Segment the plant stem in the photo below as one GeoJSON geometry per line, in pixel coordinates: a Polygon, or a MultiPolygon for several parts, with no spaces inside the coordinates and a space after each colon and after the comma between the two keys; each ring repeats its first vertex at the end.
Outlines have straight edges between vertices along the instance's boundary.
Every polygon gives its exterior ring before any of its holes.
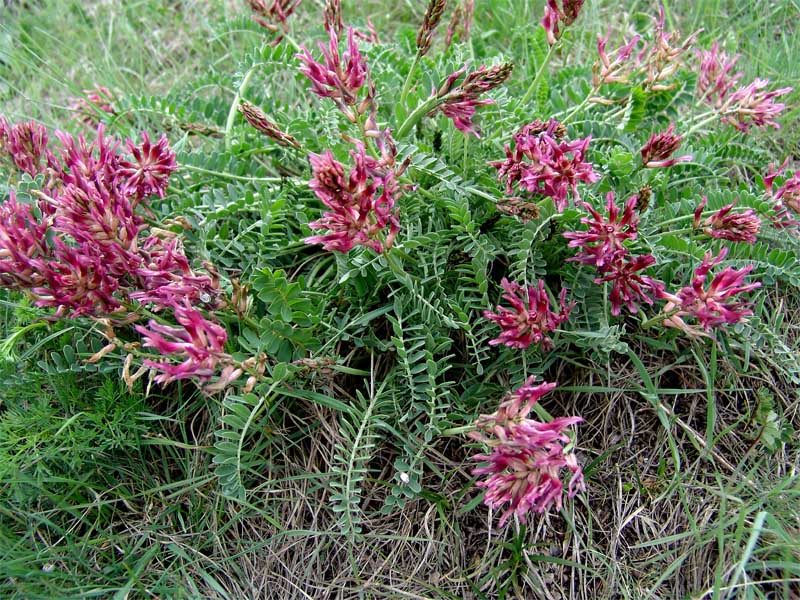
{"type": "Polygon", "coordinates": [[[700,117],[710,114],[706,119],[701,120],[691,127],[684,135],[685,138],[690,136],[698,130],[704,126],[720,118],[721,114],[715,111],[701,115],[700,117]]]}
{"type": "Polygon", "coordinates": [[[421,103],[406,119],[399,128],[397,134],[398,138],[402,138],[406,136],[413,127],[427,114],[434,109],[444,101],[444,98],[433,97],[421,103]]]}
{"type": "Polygon", "coordinates": [[[561,42],[560,39],[557,43],[549,47],[548,51],[542,63],[537,70],[535,77],[522,99],[520,100],[519,105],[523,106],[528,103],[538,87],[544,74],[544,72],[548,65],[553,55],[556,48],[560,46],[561,42]]]}
{"type": "Polygon", "coordinates": [[[301,52],[302,50],[300,46],[294,39],[291,35],[287,33],[283,33],[282,36],[297,52],[301,52]]]}
{"type": "MultiPolygon", "coordinates": [[[[228,173],[210,170],[186,164],[182,164],[179,168],[228,179],[252,182],[279,183],[287,180],[294,181],[290,178],[274,177],[253,177],[236,175],[228,173]]],[[[302,183],[299,179],[294,182],[297,183],[302,183]]]]}
{"type": "Polygon", "coordinates": [[[261,66],[261,63],[254,65],[247,71],[234,97],[228,116],[224,133],[225,147],[226,150],[230,150],[232,145],[232,129],[241,98],[249,85],[250,80],[257,67],[261,66]]]}
{"type": "Polygon", "coordinates": [[[400,106],[405,108],[406,104],[407,97],[412,83],[412,79],[418,65],[420,57],[418,53],[414,59],[404,83],[401,93],[400,100],[400,106]]]}
{"type": "Polygon", "coordinates": [[[580,104],[575,107],[560,121],[562,124],[566,124],[572,117],[583,109],[588,105],[590,100],[596,95],[598,89],[593,87],[589,93],[580,104]]]}
{"type": "Polygon", "coordinates": [[[476,429],[475,424],[469,424],[443,430],[440,435],[443,436],[453,436],[460,435],[464,433],[467,433],[476,429]]]}

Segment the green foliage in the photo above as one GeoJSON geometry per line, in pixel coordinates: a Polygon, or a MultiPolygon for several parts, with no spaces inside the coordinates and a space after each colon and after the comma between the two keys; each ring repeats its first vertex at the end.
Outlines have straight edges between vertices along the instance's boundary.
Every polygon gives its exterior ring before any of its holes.
{"type": "Polygon", "coordinates": [[[263,419],[263,412],[270,409],[274,396],[270,395],[274,385],[267,392],[259,395],[252,393],[226,397],[222,404],[222,413],[220,417],[221,427],[215,431],[216,440],[213,454],[214,472],[219,480],[222,493],[229,498],[241,501],[245,500],[246,491],[244,472],[257,467],[262,458],[261,451],[270,439],[262,437],[257,438],[255,447],[247,443],[252,441],[254,432],[258,430],[258,425],[263,419]]]}
{"type": "MultiPolygon", "coordinates": [[[[366,114],[352,122],[331,101],[313,95],[295,57],[300,42],[319,57],[316,42],[324,39],[318,3],[303,3],[281,44],[252,19],[222,1],[166,3],[148,0],[123,8],[100,2],[40,3],[17,11],[0,27],[0,100],[9,116],[33,116],[71,131],[87,131],[62,108],[84,88],[105,84],[115,92],[115,113],[98,115],[117,138],[166,133],[180,165],[165,199],[153,199],[149,222],[180,237],[193,269],[219,277],[219,301],[201,306],[228,331],[226,351],[244,372],[231,387],[210,396],[184,380],[160,387],[145,372],[129,391],[120,376],[141,367],[140,335],[124,319],[56,321],[17,292],[3,293],[0,362],[0,595],[11,597],[237,597],[323,593],[323,586],[366,597],[607,597],[787,595],[798,577],[796,492],[789,466],[797,461],[797,388],[800,378],[795,325],[800,277],[800,246],[794,233],[771,226],[776,204],[762,183],[769,162],[779,164],[798,139],[796,92],[787,97],[781,132],[742,134],[703,115],[710,108],[696,101],[697,75],[684,68],[655,92],[642,78],[592,87],[597,34],[611,26],[610,52],[633,30],[652,31],[651,7],[592,2],[552,49],[539,22],[543,2],[479,1],[471,39],[443,48],[441,27],[433,51],[414,63],[416,28],[425,3],[344,2],[345,21],[366,32],[365,16],[374,17],[382,43],[360,42],[376,92],[376,124],[394,131],[459,67],[514,62],[513,77],[475,111],[481,139],[461,134],[445,115],[423,116],[397,144],[394,166],[409,165],[398,179],[401,229],[392,248],[380,254],[360,246],[343,255],[303,243],[326,208],[309,187],[308,155],[329,150],[349,169],[354,138],[363,140],[366,114]],[[499,210],[507,194],[490,162],[504,159],[504,147],[525,122],[553,117],[566,123],[568,141],[592,135],[587,157],[602,180],[579,187],[580,197],[602,213],[608,191],[618,202],[651,189],[650,206],[639,206],[638,237],[624,243],[632,254],[652,254],[657,263],[646,272],[673,294],[690,283],[704,253],[730,249],[722,267],[747,268],[762,287],[741,299],[752,304],[753,316],[702,338],[663,326],[663,300],[612,316],[608,284],[597,284],[595,267],[574,262],[563,233],[586,228],[580,203],[558,212],[549,198],[522,193],[539,211],[528,223],[499,210]],[[478,415],[492,412],[503,395],[533,373],[562,388],[543,401],[551,415],[583,414],[577,445],[590,490],[558,513],[486,534],[488,517],[470,474],[472,448],[462,435],[478,415]],[[553,300],[564,287],[577,306],[553,337],[554,351],[489,346],[499,328],[482,314],[501,304],[502,278],[528,285],[543,280],[553,300]],[[694,225],[694,211],[706,196],[705,217],[735,201],[737,213],[751,208],[763,221],[756,244],[716,241],[694,225]],[[639,149],[672,122],[685,138],[676,153],[693,159],[669,169],[643,169],[639,149]],[[303,145],[300,150],[280,146],[250,126],[235,109],[240,97],[251,101],[303,145]],[[107,344],[110,326],[119,344],[100,360],[87,362],[107,344]],[[405,104],[398,101],[409,73],[411,85],[405,104]]],[[[699,46],[720,39],[730,53],[742,52],[743,81],[770,76],[774,88],[797,80],[798,50],[787,6],[714,1],[667,6],[667,29],[710,27],[699,46]]],[[[35,205],[46,178],[2,173],[0,191],[35,205]]],[[[169,314],[144,306],[137,325],[152,318],[174,326],[169,314]]],[[[376,138],[366,148],[378,158],[376,138]]]]}

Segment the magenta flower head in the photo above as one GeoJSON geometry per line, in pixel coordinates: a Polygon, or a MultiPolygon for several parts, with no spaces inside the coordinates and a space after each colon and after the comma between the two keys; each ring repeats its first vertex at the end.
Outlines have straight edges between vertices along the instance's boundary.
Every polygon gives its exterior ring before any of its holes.
{"type": "Polygon", "coordinates": [[[558,24],[562,22],[564,26],[569,26],[576,20],[585,1],[586,0],[561,0],[561,8],[556,0],[547,0],[544,15],[541,23],[546,33],[549,46],[554,45],[561,36],[561,32],[558,24]]]}
{"type": "Polygon", "coordinates": [[[678,158],[670,158],[675,151],[680,147],[682,140],[681,136],[674,134],[675,123],[671,123],[669,127],[666,131],[656,134],[652,134],[647,143],[642,147],[641,152],[642,162],[646,168],[663,168],[672,166],[678,163],[690,161],[694,158],[690,155],[682,156],[678,158]]]}
{"type": "Polygon", "coordinates": [[[45,171],[51,161],[51,154],[47,148],[48,142],[47,130],[44,126],[32,121],[15,124],[10,124],[4,117],[0,116],[0,163],[4,159],[10,162],[13,167],[33,177],[45,171]]]}
{"type": "Polygon", "coordinates": [[[322,98],[331,98],[350,120],[355,121],[355,116],[350,108],[358,103],[358,93],[366,81],[368,74],[368,67],[360,53],[354,37],[354,28],[348,27],[347,50],[340,56],[338,33],[334,27],[329,30],[329,43],[327,47],[320,41],[319,46],[324,58],[324,64],[315,60],[309,51],[303,46],[297,57],[303,64],[300,71],[310,79],[313,92],[322,98]]]}
{"type": "Polygon", "coordinates": [[[715,258],[711,252],[706,253],[701,263],[695,270],[691,285],[683,288],[675,295],[662,293],[661,297],[668,301],[664,308],[664,313],[677,312],[664,320],[664,325],[678,328],[692,335],[704,335],[684,322],[685,317],[694,317],[706,332],[725,324],[735,324],[753,313],[747,302],[731,301],[734,296],[757,289],[761,286],[760,282],[745,284],[745,278],[753,269],[752,264],[739,270],[728,267],[713,276],[711,283],[706,287],[707,277],[712,268],[721,263],[727,255],[729,249],[723,248],[715,258]]]}
{"type": "Polygon", "coordinates": [[[52,307],[57,309],[56,315],[61,316],[68,312],[70,317],[108,315],[119,311],[122,307],[116,295],[121,286],[120,278],[112,273],[108,266],[106,257],[99,253],[93,244],[85,243],[77,246],[67,245],[61,238],[55,237],[53,243],[52,260],[40,262],[39,275],[43,283],[32,289],[36,305],[42,307],[52,307]]]}
{"type": "Polygon", "coordinates": [[[153,348],[166,358],[171,356],[184,361],[179,364],[168,361],[144,360],[145,366],[161,372],[154,381],[164,384],[181,379],[194,378],[207,382],[216,372],[218,364],[229,360],[230,356],[224,353],[224,347],[227,340],[227,332],[223,327],[205,318],[202,313],[187,303],[179,303],[174,308],[174,313],[180,327],[169,326],[150,320],[147,327],[136,325],[135,329],[143,336],[143,346],[153,348]]]}
{"type": "Polygon", "coordinates": [[[301,0],[271,0],[247,0],[252,12],[252,18],[263,27],[272,32],[276,32],[280,29],[287,32],[287,20],[300,4],[301,0]]]}
{"type": "Polygon", "coordinates": [[[308,244],[322,244],[325,250],[345,253],[357,245],[367,246],[379,253],[391,247],[394,239],[399,230],[399,220],[395,204],[399,191],[394,172],[379,161],[367,155],[363,145],[359,143],[356,150],[351,153],[355,163],[349,174],[345,174],[344,166],[334,158],[329,150],[320,155],[310,154],[313,177],[309,184],[312,190],[328,209],[320,219],[309,224],[312,230],[329,230],[325,234],[308,237],[304,241],[308,244]]]}
{"type": "Polygon", "coordinates": [[[612,287],[609,297],[612,315],[619,316],[624,305],[632,314],[637,313],[639,304],[644,303],[650,305],[654,304],[654,297],[659,297],[664,288],[662,283],[648,276],[638,274],[640,272],[656,263],[655,258],[651,255],[642,255],[629,258],[625,255],[618,255],[617,259],[611,264],[604,268],[604,276],[595,279],[595,283],[611,282],[612,287]]]}
{"type": "Polygon", "coordinates": [[[644,58],[646,76],[645,81],[645,87],[655,91],[672,89],[675,84],[666,84],[665,81],[675,74],[682,65],[682,55],[695,41],[701,30],[692,33],[681,42],[680,38],[681,34],[677,31],[665,33],[665,11],[663,5],[659,5],[659,16],[655,18],[654,39],[649,49],[643,49],[641,53],[644,58]]]}
{"type": "Polygon", "coordinates": [[[705,226],[704,232],[714,238],[737,242],[755,243],[760,227],[761,221],[753,209],[748,209],[738,212],[732,212],[737,202],[726,205],[700,223],[701,214],[707,203],[705,196],[695,212],[695,228],[699,228],[701,225],[705,226]]]}
{"type": "Polygon", "coordinates": [[[121,161],[118,176],[123,179],[123,192],[139,199],[154,195],[164,198],[170,176],[177,168],[176,155],[170,148],[166,135],[162,135],[158,143],[152,144],[147,133],[143,131],[142,136],[143,140],[141,145],[136,145],[129,139],[125,142],[134,160],[129,161],[121,161]]]}
{"type": "Polygon", "coordinates": [[[725,51],[720,51],[718,42],[715,40],[710,51],[703,50],[696,52],[699,60],[699,71],[696,90],[698,98],[711,105],[720,105],[743,74],[741,72],[732,73],[740,55],[729,56],[725,51]]]}
{"type": "Polygon", "coordinates": [[[605,37],[597,36],[597,45],[599,60],[593,64],[593,86],[598,89],[602,84],[619,83],[627,83],[631,74],[639,68],[641,60],[634,52],[642,36],[636,35],[629,41],[625,42],[610,55],[605,51],[610,38],[611,32],[610,27],[605,37]]]}
{"type": "Polygon", "coordinates": [[[763,79],[756,79],[751,83],[740,88],[729,95],[720,108],[723,121],[746,133],[753,125],[765,131],[768,125],[779,130],[780,124],[775,120],[787,105],[774,101],[779,97],[789,93],[793,90],[792,86],[771,91],[764,91],[770,81],[763,79]]]}
{"type": "Polygon", "coordinates": [[[210,265],[205,265],[211,275],[199,274],[193,271],[185,254],[180,238],[167,232],[159,232],[161,235],[150,234],[144,241],[138,253],[142,263],[132,272],[135,277],[137,290],[129,294],[130,298],[144,304],[151,304],[150,310],[157,312],[187,301],[194,305],[204,304],[213,306],[220,294],[218,277],[210,265]]]}
{"type": "Polygon", "coordinates": [[[779,169],[774,170],[774,165],[770,165],[770,170],[764,178],[765,185],[778,205],[791,208],[795,213],[800,214],[800,170],[795,171],[777,190],[773,191],[773,183],[776,177],[780,176],[783,172],[788,164],[790,158],[787,157],[779,169]]]}
{"type": "Polygon", "coordinates": [[[563,234],[566,239],[570,240],[568,247],[573,248],[580,248],[579,254],[569,260],[591,265],[601,270],[613,264],[619,256],[623,255],[628,252],[623,245],[624,240],[637,239],[638,215],[636,211],[638,196],[634,195],[626,202],[620,219],[620,208],[616,205],[614,192],[608,192],[606,210],[608,216],[605,220],[588,202],[581,205],[590,212],[591,218],[581,217],[581,223],[589,226],[589,230],[568,232],[563,234]]]}
{"type": "Polygon", "coordinates": [[[107,113],[111,115],[116,114],[113,104],[115,100],[114,94],[106,87],[98,86],[93,89],[83,90],[84,97],[78,98],[72,98],[69,107],[74,113],[73,118],[81,121],[85,124],[91,127],[96,127],[100,120],[99,118],[102,113],[107,113]]]}
{"type": "Polygon", "coordinates": [[[558,310],[553,310],[543,280],[539,280],[537,285],[524,288],[518,284],[503,278],[501,284],[505,292],[502,297],[511,305],[511,309],[501,306],[496,307],[497,313],[484,310],[484,316],[498,324],[502,331],[498,338],[491,340],[490,345],[502,344],[512,348],[525,349],[532,343],[538,343],[544,351],[551,350],[553,346],[552,341],[546,334],[557,329],[559,325],[567,320],[576,302],[566,303],[566,289],[561,289],[558,310]]]}
{"type": "Polygon", "coordinates": [[[514,136],[515,150],[506,147],[506,160],[489,163],[498,169],[498,177],[501,181],[505,176],[507,193],[513,193],[513,186],[516,182],[519,187],[533,194],[538,194],[552,198],[558,211],[562,212],[568,206],[570,197],[575,201],[581,200],[576,186],[580,182],[593,183],[599,180],[599,175],[593,171],[592,164],[584,160],[592,136],[573,141],[557,140],[557,134],[560,124],[552,119],[545,130],[535,133],[528,133],[525,128],[514,136]]]}
{"type": "Polygon", "coordinates": [[[8,199],[0,205],[0,284],[11,289],[29,289],[42,283],[41,271],[43,264],[42,258],[50,254],[46,242],[48,225],[36,219],[31,206],[17,201],[14,190],[10,190],[8,199]]]}
{"type": "Polygon", "coordinates": [[[560,478],[562,470],[567,469],[572,473],[567,489],[567,495],[570,499],[585,488],[582,471],[573,450],[568,449],[571,441],[566,432],[568,428],[582,421],[580,417],[557,418],[546,424],[527,417],[534,403],[556,386],[551,383],[534,384],[535,377],[530,377],[521,388],[508,395],[494,414],[478,416],[475,431],[470,434],[471,438],[490,447],[490,453],[476,455],[472,459],[486,463],[473,469],[473,475],[487,476],[475,485],[485,489],[484,504],[496,510],[506,507],[498,522],[501,527],[514,515],[523,520],[529,512],[543,513],[553,506],[559,511],[563,503],[564,485],[560,478]]]}

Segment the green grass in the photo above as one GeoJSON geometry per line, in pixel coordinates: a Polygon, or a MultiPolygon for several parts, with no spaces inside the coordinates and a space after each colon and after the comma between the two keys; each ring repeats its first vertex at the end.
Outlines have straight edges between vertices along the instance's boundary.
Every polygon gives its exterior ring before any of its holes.
{"type": "MultiPolygon", "coordinates": [[[[796,288],[777,282],[765,287],[756,314],[766,326],[746,325],[737,340],[703,346],[659,340],[630,342],[629,353],[601,351],[586,342],[586,353],[537,367],[558,377],[561,391],[546,403],[555,413],[584,415],[579,448],[591,490],[558,514],[499,530],[476,497],[462,439],[441,437],[427,444],[424,422],[408,440],[381,426],[419,373],[393,371],[387,354],[347,366],[364,378],[320,371],[307,377],[325,396],[267,402],[247,438],[246,501],[226,500],[213,470],[215,434],[226,405],[187,386],[124,388],[115,366],[85,375],[69,363],[77,341],[85,343],[81,359],[99,349],[89,327],[24,330],[2,353],[0,389],[0,598],[625,598],[793,598],[800,594],[799,363],[800,298],[796,288]],[[359,511],[338,510],[336,495],[361,489],[359,511]],[[418,492],[406,494],[397,474],[407,469],[418,492]],[[398,497],[396,510],[382,512],[383,498],[398,497]],[[351,408],[345,413],[326,403],[331,395],[351,408]],[[416,463],[398,466],[404,444],[416,463]]],[[[258,173],[234,163],[198,165],[196,155],[221,153],[222,140],[187,135],[187,122],[224,132],[231,103],[247,67],[258,59],[269,65],[257,72],[247,94],[288,120],[295,109],[326,123],[292,74],[272,67],[281,60],[254,56],[261,34],[246,16],[245,3],[231,0],[104,2],[19,2],[0,9],[0,113],[14,119],[33,117],[54,128],[83,131],[67,110],[69,98],[100,84],[117,93],[121,110],[113,125],[122,136],[140,129],[167,130],[186,160],[181,198],[169,197],[159,211],[186,215],[197,227],[186,234],[197,255],[251,274],[268,264],[295,268],[294,249],[279,247],[286,233],[269,225],[286,210],[268,198],[271,184],[258,179],[297,159],[277,151],[258,152],[258,173]],[[248,228],[235,227],[239,215],[248,228]]],[[[668,18],[686,34],[703,26],[702,41],[721,39],[741,54],[745,77],[765,76],[781,87],[800,81],[797,2],[704,0],[666,3],[668,18]]],[[[477,32],[465,54],[515,58],[514,93],[521,93],[536,74],[532,44],[542,2],[478,1],[477,32]]],[[[553,58],[558,70],[582,69],[594,55],[594,38],[606,24],[639,24],[655,10],[650,2],[589,2],[579,20],[570,54],[553,58]]],[[[370,14],[385,41],[413,38],[424,2],[345,2],[346,15],[360,23],[370,14]]],[[[742,151],[762,152],[779,162],[800,144],[800,91],[788,96],[783,130],[748,137],[742,151]]],[[[484,381],[458,382],[466,390],[447,419],[460,426],[497,395],[503,375],[487,371],[484,381]]],[[[41,315],[15,295],[2,295],[0,337],[7,339],[41,315]]],[[[298,41],[320,36],[317,2],[310,0],[292,26],[298,41]]],[[[330,261],[306,277],[323,281],[343,274],[347,267],[330,261]]],[[[339,338],[340,322],[330,324],[341,353],[355,352],[355,342],[339,338]]],[[[442,362],[426,344],[440,372],[457,367],[461,354],[442,362]]],[[[313,139],[314,127],[298,118],[287,125],[313,139]]],[[[472,147],[451,136],[449,149],[468,156],[472,147]]],[[[374,325],[394,332],[384,314],[373,314],[374,325]]],[[[247,148],[238,121],[232,131],[233,142],[247,148]]],[[[280,199],[305,202],[292,188],[280,199]]]]}

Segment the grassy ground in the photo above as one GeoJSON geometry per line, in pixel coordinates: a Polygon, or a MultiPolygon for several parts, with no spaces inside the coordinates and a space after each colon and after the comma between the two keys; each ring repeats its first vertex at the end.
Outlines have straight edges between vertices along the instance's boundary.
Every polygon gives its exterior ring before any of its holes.
{"type": "MultiPolygon", "coordinates": [[[[718,346],[707,356],[691,345],[632,347],[630,355],[587,356],[577,364],[551,367],[562,387],[549,402],[563,414],[583,414],[580,447],[591,490],[560,514],[535,519],[523,530],[493,528],[491,517],[477,502],[461,440],[443,440],[427,448],[421,494],[390,515],[380,512],[381,499],[392,476],[392,456],[375,453],[364,488],[361,530],[341,534],[340,517],[330,506],[336,445],[346,443],[332,410],[308,403],[302,410],[272,412],[259,451],[264,461],[252,467],[254,484],[245,505],[225,501],[212,470],[210,452],[220,405],[175,387],[130,395],[113,370],[85,377],[57,360],[66,326],[1,347],[0,416],[0,597],[7,598],[721,598],[800,598],[800,457],[795,431],[800,430],[799,298],[796,289],[774,285],[764,296],[757,313],[769,326],[758,334],[770,342],[746,347],[718,346]]],[[[232,0],[67,1],[11,2],[0,8],[0,112],[13,119],[33,117],[52,127],[81,130],[66,109],[69,97],[100,84],[114,90],[130,118],[119,127],[180,130],[187,120],[222,131],[240,70],[261,34],[246,16],[245,3],[232,0]],[[172,114],[169,103],[178,98],[188,114],[172,114]]],[[[723,38],[743,55],[740,65],[748,76],[763,75],[782,87],[800,81],[799,3],[795,2],[705,0],[667,3],[667,17],[685,32],[704,26],[703,39],[723,38]]],[[[532,77],[522,24],[538,21],[542,3],[511,0],[478,1],[476,44],[494,46],[519,61],[517,78],[532,77]]],[[[583,46],[574,48],[571,61],[594,55],[593,35],[614,19],[634,22],[654,10],[650,2],[589,2],[580,21],[583,46]]],[[[344,2],[349,14],[370,15],[385,39],[414,32],[425,2],[344,2]]],[[[776,157],[800,153],[800,94],[792,93],[780,133],[754,136],[752,144],[776,157]]],[[[17,297],[1,297],[3,338],[35,321],[17,297]]],[[[262,72],[251,89],[281,106],[300,101],[262,72]]],[[[314,11],[321,2],[309,0],[294,26],[297,40],[320,29],[314,11]]],[[[374,384],[386,367],[378,356],[367,368],[374,384]]],[[[341,389],[342,396],[356,402],[355,390],[341,389]]]]}

